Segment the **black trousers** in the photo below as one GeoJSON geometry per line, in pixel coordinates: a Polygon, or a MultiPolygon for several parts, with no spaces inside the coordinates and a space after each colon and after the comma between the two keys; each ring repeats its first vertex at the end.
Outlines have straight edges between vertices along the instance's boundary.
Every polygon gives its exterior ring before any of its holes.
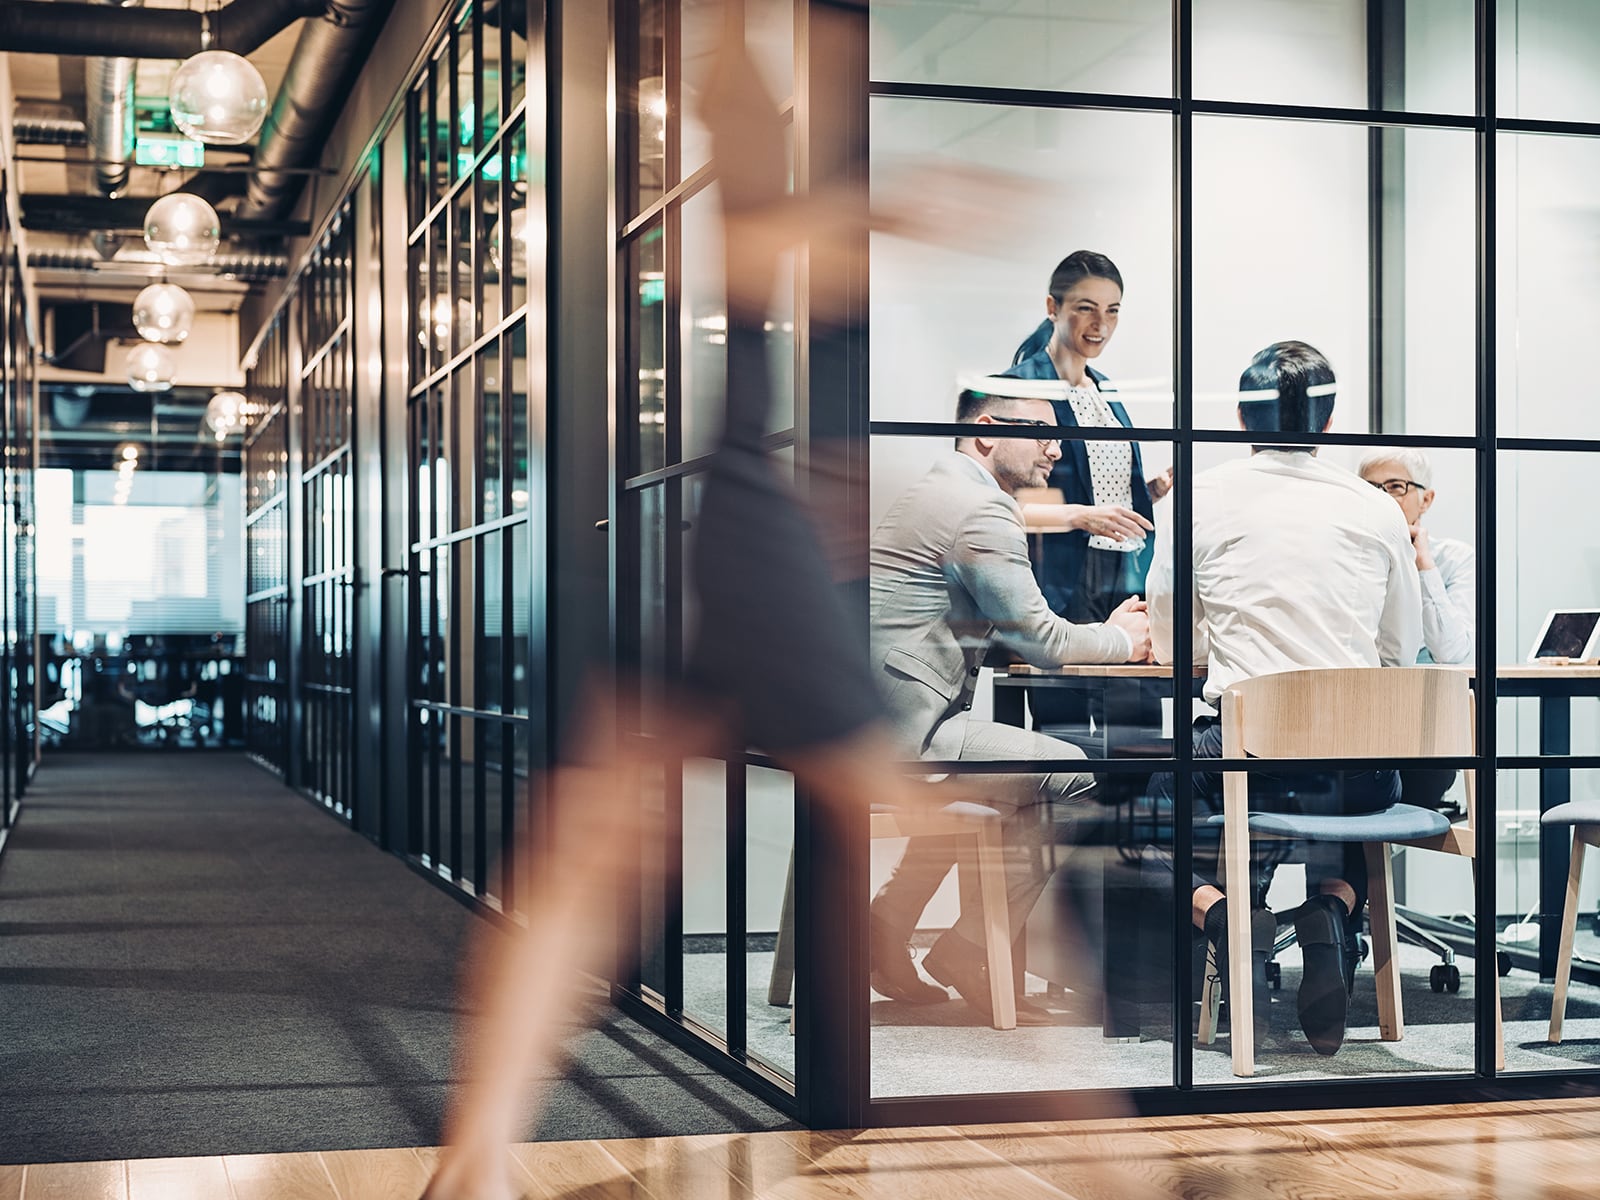
{"type": "MultiPolygon", "coordinates": [[[[1396,771],[1354,771],[1311,773],[1250,772],[1250,807],[1255,810],[1318,815],[1346,815],[1378,811],[1400,800],[1400,780],[1396,771]]],[[[1358,914],[1367,897],[1367,874],[1363,843],[1334,843],[1262,841],[1252,843],[1251,880],[1251,906],[1261,907],[1275,867],[1304,846],[1308,891],[1325,879],[1344,879],[1356,893],[1358,914]]],[[[1205,823],[1210,816],[1223,812],[1223,773],[1194,770],[1190,812],[1195,823],[1193,888],[1218,884],[1221,830],[1205,823]]],[[[1195,759],[1223,757],[1223,741],[1220,717],[1201,717],[1194,722],[1192,746],[1195,759]]],[[[1153,777],[1150,788],[1158,801],[1172,801],[1175,816],[1181,811],[1173,797],[1175,777],[1167,772],[1153,777]]]]}

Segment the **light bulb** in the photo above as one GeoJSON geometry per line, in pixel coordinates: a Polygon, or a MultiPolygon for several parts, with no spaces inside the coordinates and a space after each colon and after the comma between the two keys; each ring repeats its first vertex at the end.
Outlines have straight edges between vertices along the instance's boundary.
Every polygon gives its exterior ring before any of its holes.
{"type": "Polygon", "coordinates": [[[140,336],[148,341],[169,344],[182,343],[190,333],[195,315],[195,303],[187,291],[175,285],[160,283],[148,286],[137,295],[132,306],[133,323],[140,336]]]}
{"type": "Polygon", "coordinates": [[[665,81],[662,76],[652,75],[640,79],[638,85],[639,119],[639,154],[642,159],[660,158],[665,152],[666,128],[668,109],[665,93],[665,81]]]}
{"type": "Polygon", "coordinates": [[[150,250],[168,265],[195,265],[207,262],[213,257],[220,243],[220,223],[216,211],[205,200],[191,193],[173,192],[155,201],[147,211],[144,224],[145,241],[150,250]]]}
{"type": "Polygon", "coordinates": [[[196,54],[180,65],[171,80],[170,103],[172,119],[185,134],[204,143],[233,145],[243,143],[255,136],[267,114],[269,104],[266,86],[260,74],[248,60],[229,51],[211,50],[196,54]]]}
{"type": "Polygon", "coordinates": [[[172,352],[161,345],[145,342],[134,348],[128,355],[127,364],[129,385],[137,392],[155,392],[166,391],[172,387],[176,371],[176,359],[172,352]]]}
{"type": "MultiPolygon", "coordinates": [[[[509,219],[512,258],[510,266],[512,277],[518,279],[525,278],[530,247],[528,233],[528,214],[526,208],[512,209],[509,219]]],[[[488,251],[492,263],[497,273],[502,267],[502,225],[506,222],[497,222],[491,230],[488,251]]]]}
{"type": "Polygon", "coordinates": [[[221,440],[229,433],[242,430],[246,423],[244,417],[248,400],[241,394],[234,391],[223,391],[215,394],[208,403],[204,417],[205,424],[221,440]]]}

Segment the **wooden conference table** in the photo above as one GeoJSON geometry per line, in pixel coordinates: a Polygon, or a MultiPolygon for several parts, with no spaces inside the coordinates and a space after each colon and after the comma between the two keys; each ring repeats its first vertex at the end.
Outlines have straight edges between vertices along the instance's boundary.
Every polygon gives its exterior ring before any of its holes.
{"type": "MultiPolygon", "coordinates": [[[[1524,663],[1503,665],[1496,669],[1496,695],[1505,698],[1536,698],[1539,703],[1539,755],[1560,757],[1571,753],[1571,700],[1576,697],[1600,697],[1600,665],[1541,665],[1524,663]]],[[[1118,688],[1132,694],[1156,681],[1172,681],[1172,667],[1147,664],[1073,665],[1049,669],[1018,665],[995,673],[994,716],[997,721],[1025,728],[1026,692],[1061,687],[1081,687],[1085,681],[1102,680],[1107,691],[1107,708],[1118,688]]],[[[1537,969],[1542,980],[1554,978],[1570,853],[1569,832],[1564,828],[1540,829],[1540,931],[1537,969]]],[[[1539,797],[1541,814],[1571,799],[1571,768],[1557,764],[1539,769],[1539,797]]],[[[1102,732],[1103,757],[1117,757],[1116,729],[1110,727],[1102,732]]],[[[1198,666],[1193,673],[1192,694],[1199,698],[1206,674],[1198,666]]]]}

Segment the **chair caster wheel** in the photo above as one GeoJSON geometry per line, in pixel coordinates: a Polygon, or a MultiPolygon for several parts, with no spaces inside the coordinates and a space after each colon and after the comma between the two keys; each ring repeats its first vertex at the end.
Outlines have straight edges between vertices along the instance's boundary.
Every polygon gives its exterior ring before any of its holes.
{"type": "Polygon", "coordinates": [[[1453,964],[1436,964],[1430,971],[1429,981],[1431,990],[1436,993],[1442,993],[1448,991],[1453,994],[1458,993],[1461,985],[1461,979],[1459,969],[1453,964]]]}
{"type": "Polygon", "coordinates": [[[1496,965],[1498,975],[1502,977],[1508,976],[1512,968],[1512,962],[1511,957],[1508,952],[1502,951],[1496,951],[1496,965]]]}

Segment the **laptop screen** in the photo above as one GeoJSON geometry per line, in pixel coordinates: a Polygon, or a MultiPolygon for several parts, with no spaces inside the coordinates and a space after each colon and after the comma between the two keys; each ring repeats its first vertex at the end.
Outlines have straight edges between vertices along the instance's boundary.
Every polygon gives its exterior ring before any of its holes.
{"type": "Polygon", "coordinates": [[[1582,656],[1591,636],[1600,620],[1600,612],[1566,612],[1556,611],[1551,617],[1543,638],[1536,650],[1534,658],[1554,657],[1577,658],[1582,656]]]}

